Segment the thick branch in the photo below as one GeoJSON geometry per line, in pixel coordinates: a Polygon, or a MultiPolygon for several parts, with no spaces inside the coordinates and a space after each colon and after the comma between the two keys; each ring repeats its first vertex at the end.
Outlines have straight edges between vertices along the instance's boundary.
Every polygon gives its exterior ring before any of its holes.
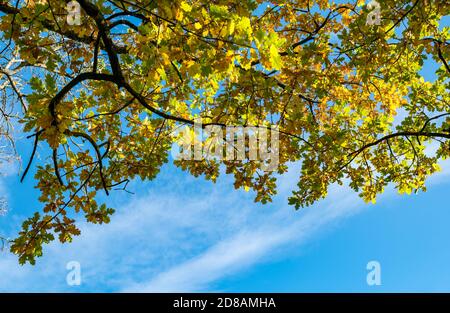
{"type": "Polygon", "coordinates": [[[377,140],[367,144],[363,146],[359,149],[347,155],[352,158],[337,170],[340,171],[347,166],[360,154],[367,149],[368,149],[379,144],[392,138],[401,137],[408,137],[412,136],[414,137],[443,138],[450,139],[450,134],[446,133],[429,132],[425,132],[419,131],[420,132],[406,131],[403,132],[400,132],[387,135],[377,140]]]}
{"type": "Polygon", "coordinates": [[[117,78],[110,74],[90,72],[86,72],[79,75],[72,80],[55,95],[51,100],[49,104],[49,109],[54,120],[54,123],[56,123],[56,107],[59,102],[64,98],[67,93],[80,83],[86,80],[107,81],[116,83],[117,78]]]}
{"type": "MultiPolygon", "coordinates": [[[[81,36],[72,30],[66,29],[63,30],[59,28],[51,22],[47,20],[44,20],[39,22],[48,30],[58,34],[69,39],[83,43],[88,45],[95,44],[96,38],[89,36],[81,36]]],[[[7,14],[20,14],[20,9],[17,9],[4,2],[0,2],[0,12],[7,14]]],[[[120,54],[127,53],[127,46],[121,46],[113,45],[116,52],[120,54]]],[[[101,48],[104,49],[104,45],[102,43],[101,48]]],[[[25,23],[28,20],[24,20],[25,23]]]]}

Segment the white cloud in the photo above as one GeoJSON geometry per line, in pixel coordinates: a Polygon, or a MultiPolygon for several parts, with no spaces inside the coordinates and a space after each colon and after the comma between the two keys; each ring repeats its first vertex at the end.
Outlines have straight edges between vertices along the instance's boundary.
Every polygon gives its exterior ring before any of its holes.
{"type": "MultiPolygon", "coordinates": [[[[287,219],[274,221],[273,217],[269,218],[266,224],[253,229],[250,227],[229,238],[220,241],[204,252],[155,276],[147,282],[136,284],[124,289],[125,292],[180,292],[208,290],[214,281],[240,271],[251,265],[265,260],[279,248],[285,245],[298,245],[302,243],[318,230],[355,212],[356,208],[368,207],[352,192],[341,187],[332,186],[327,199],[314,207],[305,210],[305,214],[300,213],[296,216],[284,205],[281,214],[287,219]]],[[[442,162],[442,172],[434,176],[428,184],[437,184],[450,174],[450,162],[442,162]]],[[[280,185],[282,193],[286,193],[293,185],[292,171],[280,185]]],[[[394,191],[391,187],[382,197],[386,198],[393,195],[394,191]]]]}
{"type": "MultiPolygon", "coordinates": [[[[334,186],[330,188],[329,197],[319,205],[295,213],[285,202],[286,195],[290,192],[296,178],[292,175],[298,171],[291,171],[288,175],[282,178],[280,184],[281,200],[271,206],[275,210],[270,210],[257,221],[249,219],[242,223],[236,231],[217,241],[213,241],[205,250],[184,261],[156,274],[146,282],[141,281],[124,287],[121,291],[164,292],[209,291],[212,284],[219,279],[243,270],[256,263],[267,261],[269,255],[273,256],[287,245],[299,245],[316,231],[330,222],[344,217],[354,212],[355,209],[364,205],[353,192],[343,193],[343,188],[334,186]]],[[[210,220],[214,227],[223,222],[219,220],[210,220]]],[[[261,210],[261,207],[255,207],[251,210],[261,210]]],[[[236,210],[232,210],[231,214],[237,214],[236,210]]],[[[216,200],[210,203],[214,206],[216,200]]]]}
{"type": "Polygon", "coordinates": [[[338,217],[342,217],[351,212],[357,202],[349,203],[349,198],[341,198],[335,206],[328,208],[313,210],[297,218],[291,215],[289,219],[273,222],[270,217],[265,224],[255,229],[249,227],[230,237],[220,241],[204,252],[181,264],[159,274],[146,283],[140,283],[124,289],[123,291],[144,292],[181,292],[209,290],[210,284],[219,279],[242,270],[256,263],[267,259],[268,254],[272,255],[282,246],[288,244],[300,244],[321,226],[338,217]]]}
{"type": "MultiPolygon", "coordinates": [[[[273,204],[264,206],[254,204],[252,194],[234,190],[231,179],[221,179],[217,185],[210,184],[183,174],[168,172],[159,179],[157,184],[144,185],[138,189],[153,188],[148,192],[137,191],[140,196],[116,197],[118,211],[109,225],[82,225],[82,236],[69,245],[53,244],[45,250],[45,256],[33,267],[29,266],[19,267],[15,257],[9,256],[0,259],[0,291],[201,291],[210,290],[218,280],[240,272],[260,262],[266,262],[277,256],[282,256],[290,247],[304,243],[308,238],[365,206],[355,193],[339,187],[332,187],[328,198],[313,207],[296,212],[286,204],[286,199],[296,182],[298,170],[295,166],[289,173],[280,180],[280,194],[273,204]],[[80,261],[82,267],[83,285],[77,289],[65,285],[66,263],[72,260],[80,261]]],[[[450,167],[447,163],[441,176],[450,173],[450,167]]]]}

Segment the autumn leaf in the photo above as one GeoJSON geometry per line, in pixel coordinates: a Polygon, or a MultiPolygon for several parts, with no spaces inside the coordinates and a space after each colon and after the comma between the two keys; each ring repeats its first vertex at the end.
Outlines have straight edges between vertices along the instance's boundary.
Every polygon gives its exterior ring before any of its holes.
{"type": "MultiPolygon", "coordinates": [[[[141,1],[129,0],[122,6],[115,6],[114,1],[80,0],[82,25],[69,25],[63,17],[67,15],[65,0],[42,1],[19,1],[17,6],[6,1],[0,2],[0,89],[1,93],[0,132],[2,141],[14,146],[15,136],[28,139],[29,149],[23,149],[21,180],[33,180],[42,206],[24,222],[11,247],[21,263],[34,263],[43,253],[43,246],[55,240],[68,243],[81,234],[78,225],[84,221],[97,224],[108,223],[114,216],[105,195],[129,191],[129,182],[138,179],[145,181],[156,179],[164,164],[172,162],[187,173],[216,182],[223,172],[233,177],[235,187],[250,192],[258,202],[269,203],[277,191],[277,177],[286,173],[292,163],[302,164],[288,202],[297,209],[311,205],[326,197],[331,184],[347,184],[366,202],[375,202],[388,186],[394,186],[399,193],[408,194],[425,191],[427,179],[440,170],[439,163],[449,157],[450,121],[450,34],[447,19],[450,6],[446,1],[411,2],[407,4],[394,0],[380,1],[381,25],[369,25],[367,6],[348,1],[186,1],[151,1],[144,7],[141,1]],[[238,129],[271,130],[277,133],[276,145],[269,145],[277,154],[277,162],[271,170],[264,170],[270,160],[260,151],[251,157],[249,146],[254,137],[249,134],[243,138],[243,157],[234,159],[173,159],[172,148],[175,144],[204,149],[213,141],[200,137],[195,126],[198,120],[221,129],[225,138],[238,129]],[[176,131],[187,129],[184,137],[176,131]],[[18,125],[12,133],[10,125],[18,125]]],[[[215,153],[223,152],[218,145],[211,149],[215,153]]]]}

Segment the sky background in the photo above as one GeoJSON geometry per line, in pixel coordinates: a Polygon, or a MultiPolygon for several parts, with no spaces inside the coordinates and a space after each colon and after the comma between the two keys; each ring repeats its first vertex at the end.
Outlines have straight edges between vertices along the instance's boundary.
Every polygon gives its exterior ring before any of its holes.
{"type": "MultiPolygon", "coordinates": [[[[450,291],[450,249],[448,244],[450,216],[449,206],[445,200],[450,186],[450,163],[443,163],[443,171],[429,179],[429,192],[408,196],[400,196],[390,189],[381,197],[376,205],[366,204],[353,192],[344,187],[332,186],[328,198],[307,209],[296,211],[287,204],[287,199],[298,178],[299,166],[293,163],[288,174],[280,178],[279,194],[271,205],[254,204],[252,193],[234,189],[231,177],[223,176],[215,184],[193,177],[170,165],[164,167],[159,179],[145,183],[135,181],[129,188],[137,193],[133,195],[122,192],[114,192],[108,201],[117,209],[110,224],[101,226],[81,224],[82,235],[69,244],[54,243],[45,248],[44,257],[39,258],[35,266],[19,266],[16,257],[6,252],[0,253],[0,291],[128,292],[139,291],[318,292],[450,291]],[[66,284],[67,264],[70,260],[81,263],[82,283],[79,287],[66,284]],[[369,286],[365,280],[368,273],[366,266],[369,261],[378,261],[381,266],[381,286],[369,286]]],[[[0,191],[8,196],[10,210],[6,216],[0,217],[0,233],[14,236],[24,218],[40,207],[30,174],[24,184],[20,184],[18,175],[9,175],[2,180],[0,191]]],[[[15,173],[16,169],[10,166],[6,172],[15,173]]]]}
{"type": "MultiPolygon", "coordinates": [[[[253,203],[254,193],[234,189],[231,176],[222,175],[216,184],[189,175],[169,164],[164,166],[158,178],[152,182],[133,181],[128,189],[134,191],[135,195],[117,191],[108,198],[108,205],[117,209],[109,225],[89,225],[81,223],[82,234],[70,244],[53,243],[45,247],[43,257],[38,259],[35,266],[19,266],[16,257],[5,251],[0,252],[0,292],[28,291],[101,292],[159,291],[290,292],[420,292],[450,291],[450,205],[447,199],[450,188],[450,163],[442,163],[442,172],[428,179],[428,192],[409,196],[400,196],[393,190],[387,190],[378,200],[377,204],[366,204],[352,191],[345,187],[331,186],[328,198],[308,208],[297,211],[287,204],[287,199],[298,182],[299,164],[291,164],[289,173],[279,178],[279,192],[272,204],[262,205],[253,203]],[[81,266],[82,282],[80,286],[68,286],[66,264],[76,260],[81,266]],[[366,281],[367,265],[372,260],[381,264],[381,286],[369,286],[366,281]]],[[[3,164],[0,168],[0,194],[8,198],[10,212],[0,218],[0,234],[14,237],[24,219],[41,208],[31,171],[22,185],[19,181],[18,164],[3,164]]],[[[32,142],[23,138],[18,141],[19,152],[27,160],[32,142]]],[[[432,81],[436,64],[432,62],[425,66],[423,76],[432,81]]],[[[448,17],[442,25],[449,25],[448,17]]],[[[34,164],[42,157],[38,155],[34,164]]]]}

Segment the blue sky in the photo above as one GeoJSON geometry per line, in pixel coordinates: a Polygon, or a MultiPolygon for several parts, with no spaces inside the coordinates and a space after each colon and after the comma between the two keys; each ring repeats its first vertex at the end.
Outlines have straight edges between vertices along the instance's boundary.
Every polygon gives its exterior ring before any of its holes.
{"type": "MultiPolygon", "coordinates": [[[[429,192],[411,196],[401,196],[391,189],[384,194],[376,205],[364,204],[355,194],[344,187],[332,187],[328,198],[307,209],[296,211],[288,205],[286,199],[297,180],[298,165],[293,164],[288,174],[280,178],[280,192],[271,205],[254,204],[252,192],[235,191],[230,177],[222,176],[215,185],[200,178],[194,178],[170,165],[165,166],[158,180],[149,183],[135,182],[129,187],[137,194],[115,193],[108,199],[118,209],[109,226],[82,225],[82,235],[71,244],[52,244],[46,248],[44,257],[39,259],[36,266],[19,266],[15,257],[3,252],[0,256],[0,291],[65,291],[69,292],[118,291],[228,291],[233,292],[366,291],[370,292],[393,291],[450,291],[450,250],[447,243],[450,236],[450,208],[443,200],[450,185],[450,163],[443,163],[443,171],[429,179],[429,192]],[[66,263],[74,260],[81,264],[82,282],[81,286],[67,286],[66,281],[66,263]],[[366,282],[366,263],[375,260],[381,264],[382,286],[368,286],[366,282]]],[[[13,235],[24,218],[40,206],[32,189],[32,179],[21,185],[17,175],[9,175],[2,180],[1,191],[7,194],[11,211],[0,219],[1,233],[13,235]]]]}
{"type": "MultiPolygon", "coordinates": [[[[410,196],[400,196],[393,190],[388,190],[375,205],[365,203],[353,192],[344,187],[331,186],[328,198],[309,208],[298,211],[287,205],[287,199],[298,180],[299,164],[292,164],[289,173],[279,179],[279,193],[270,205],[254,204],[252,193],[234,189],[231,177],[221,176],[216,184],[189,175],[169,164],[165,165],[158,179],[152,182],[134,181],[129,188],[135,195],[119,192],[112,193],[107,202],[117,209],[110,224],[104,226],[81,224],[82,235],[69,244],[54,243],[45,248],[43,257],[38,260],[36,266],[19,266],[16,257],[0,251],[0,291],[62,291],[67,292],[190,291],[271,292],[323,292],[450,291],[450,249],[448,243],[450,236],[450,206],[446,200],[450,184],[450,163],[442,163],[442,171],[428,180],[428,192],[410,196]],[[66,282],[66,265],[71,260],[81,264],[82,282],[81,286],[69,286],[66,282]],[[369,286],[366,282],[366,264],[371,261],[378,261],[381,266],[381,286],[369,286]]],[[[41,207],[37,200],[38,194],[33,188],[32,172],[22,185],[17,174],[18,165],[6,164],[0,170],[7,176],[0,178],[0,193],[8,197],[9,211],[6,216],[0,216],[0,234],[14,237],[23,220],[41,207]]],[[[27,159],[31,141],[21,138],[18,145],[20,153],[27,159]]],[[[423,74],[428,79],[432,79],[431,71],[436,65],[429,63],[423,74]]]]}

